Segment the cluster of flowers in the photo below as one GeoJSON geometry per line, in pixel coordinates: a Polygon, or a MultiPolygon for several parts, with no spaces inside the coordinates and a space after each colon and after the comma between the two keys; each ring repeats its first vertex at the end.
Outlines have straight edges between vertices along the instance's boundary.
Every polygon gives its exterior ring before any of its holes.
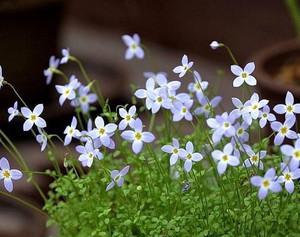
{"type": "MultiPolygon", "coordinates": [[[[250,181],[255,186],[259,187],[258,197],[263,200],[269,192],[280,192],[282,188],[281,183],[285,184],[285,189],[291,194],[294,190],[294,180],[300,178],[300,138],[293,128],[296,122],[296,114],[300,114],[300,104],[294,103],[294,98],[291,92],[287,92],[285,103],[276,105],[273,109],[276,114],[285,114],[285,123],[278,121],[268,105],[269,101],[265,99],[260,99],[258,93],[253,93],[247,101],[243,102],[237,98],[232,98],[232,102],[235,108],[229,112],[225,112],[219,115],[215,115],[215,109],[221,101],[221,97],[208,98],[206,91],[208,87],[208,82],[202,80],[200,75],[196,70],[192,71],[193,63],[184,55],[179,66],[174,68],[173,72],[181,78],[191,73],[194,81],[188,85],[188,92],[179,92],[182,83],[178,80],[168,81],[166,73],[145,73],[146,81],[145,89],[139,89],[135,92],[135,96],[140,99],[145,99],[145,107],[154,114],[163,109],[168,110],[172,113],[173,121],[177,122],[183,120],[192,121],[194,117],[201,116],[205,117],[211,136],[208,140],[210,148],[210,154],[195,152],[194,144],[190,141],[186,143],[185,148],[180,147],[179,139],[173,138],[172,144],[167,144],[161,147],[162,151],[170,154],[170,166],[175,165],[181,159],[184,163],[183,168],[186,172],[190,172],[194,163],[211,156],[216,164],[219,175],[224,174],[229,166],[236,167],[242,165],[245,169],[250,168],[261,170],[266,170],[262,160],[267,156],[266,150],[254,151],[249,144],[249,128],[256,120],[262,129],[269,123],[273,131],[275,145],[280,147],[281,152],[285,159],[281,165],[279,174],[276,174],[276,169],[272,167],[267,169],[264,176],[253,176],[250,181]],[[295,145],[282,145],[285,138],[295,140],[295,145]]],[[[80,145],[76,146],[76,150],[79,154],[79,160],[84,167],[91,167],[95,158],[101,160],[104,156],[100,149],[102,148],[115,149],[116,145],[113,138],[118,129],[123,139],[132,143],[132,150],[136,155],[142,151],[144,143],[152,143],[156,138],[151,132],[143,131],[144,127],[142,121],[137,115],[136,105],[131,105],[128,110],[125,106],[118,109],[119,121],[111,121],[107,124],[102,116],[97,116],[94,121],[89,117],[86,130],[78,130],[77,125],[77,118],[73,117],[71,124],[66,127],[65,132],[64,145],[68,146],[73,138],[79,141],[80,145]]],[[[90,105],[97,101],[97,95],[91,91],[91,85],[83,85],[73,74],[64,85],[56,85],[56,90],[60,95],[58,104],[62,105],[67,100],[84,114],[90,112],[90,105]]],[[[46,122],[41,116],[44,108],[41,103],[32,110],[25,105],[19,110],[17,100],[12,107],[8,109],[9,116],[7,120],[12,121],[15,116],[26,118],[22,129],[29,132],[35,124],[39,133],[36,137],[37,142],[41,144],[42,151],[46,148],[49,135],[45,132],[46,122]]],[[[255,69],[255,64],[251,61],[243,68],[237,65],[231,65],[231,71],[236,77],[233,81],[233,87],[248,86],[256,86],[256,79],[251,75],[255,69]]],[[[139,37],[136,33],[133,37],[124,34],[123,40],[128,47],[125,54],[125,59],[144,58],[144,52],[139,37]]],[[[5,187],[9,192],[13,190],[12,179],[21,179],[22,175],[21,171],[10,169],[7,158],[1,158],[0,163],[0,178],[4,180],[5,187]]],[[[53,75],[58,72],[58,66],[67,62],[73,58],[68,49],[62,49],[62,59],[56,59],[53,55],[50,59],[48,69],[44,71],[47,84],[51,83],[53,75]]],[[[127,164],[123,169],[111,171],[111,181],[106,187],[107,192],[117,184],[120,188],[124,181],[124,176],[129,172],[130,168],[127,164]]],[[[212,49],[225,46],[215,41],[211,45],[212,49]]]]}

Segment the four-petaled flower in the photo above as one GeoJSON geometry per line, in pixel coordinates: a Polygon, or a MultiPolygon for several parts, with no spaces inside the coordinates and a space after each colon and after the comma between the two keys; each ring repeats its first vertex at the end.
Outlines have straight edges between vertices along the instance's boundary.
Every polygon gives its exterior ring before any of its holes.
{"type": "Polygon", "coordinates": [[[177,139],[173,138],[172,141],[172,145],[165,145],[160,149],[163,151],[167,153],[171,154],[170,159],[170,164],[171,166],[175,164],[178,160],[179,156],[179,141],[177,139]]]}
{"type": "Polygon", "coordinates": [[[133,37],[132,37],[128,35],[123,35],[122,37],[123,41],[128,47],[125,54],[125,59],[128,60],[132,59],[135,56],[140,59],[144,58],[144,52],[141,46],[140,45],[140,38],[138,34],[134,34],[133,37]]]}
{"type": "Polygon", "coordinates": [[[299,114],[300,112],[300,103],[298,103],[294,104],[294,98],[292,93],[288,91],[286,95],[285,102],[285,104],[279,104],[274,107],[274,111],[278,114],[285,114],[285,118],[287,118],[291,116],[296,116],[293,114],[299,114]]]}
{"type": "Polygon", "coordinates": [[[75,107],[80,107],[82,112],[85,113],[87,113],[88,112],[90,108],[90,104],[91,104],[97,101],[97,95],[94,93],[90,93],[90,88],[87,86],[80,86],[78,90],[78,97],[71,101],[71,105],[75,107]]]}
{"type": "Polygon", "coordinates": [[[194,152],[194,147],[193,143],[189,141],[189,142],[186,143],[186,147],[185,149],[181,148],[179,150],[179,155],[184,161],[184,169],[186,172],[190,172],[192,168],[193,162],[197,162],[203,159],[203,157],[200,153],[196,152],[194,152]]]}
{"type": "Polygon", "coordinates": [[[62,49],[62,54],[63,56],[61,60],[60,59],[60,64],[64,64],[67,63],[70,57],[70,50],[68,49],[62,49]]]}
{"type": "Polygon", "coordinates": [[[231,143],[227,143],[229,144],[226,144],[223,150],[223,151],[218,150],[214,150],[212,153],[212,156],[214,160],[218,163],[217,166],[218,173],[221,175],[226,171],[228,165],[233,166],[237,166],[240,164],[240,160],[236,157],[232,155],[233,149],[233,147],[231,143]]]}
{"type": "Polygon", "coordinates": [[[285,120],[284,124],[280,123],[282,122],[275,121],[271,123],[271,127],[273,130],[273,131],[277,132],[277,133],[274,139],[274,144],[277,145],[281,145],[285,137],[289,138],[290,139],[297,139],[298,137],[296,132],[290,129],[294,126],[295,122],[295,117],[290,117],[285,120]]]}
{"type": "Polygon", "coordinates": [[[8,118],[9,123],[11,121],[12,121],[13,118],[19,114],[18,106],[18,102],[16,100],[13,106],[13,107],[8,108],[8,113],[10,114],[8,118]]]}
{"type": "Polygon", "coordinates": [[[259,116],[260,120],[259,119],[259,124],[261,128],[265,127],[267,123],[267,121],[272,122],[276,120],[276,118],[274,114],[270,113],[270,109],[268,105],[265,105],[262,110],[262,111],[259,112],[259,116]]]}
{"type": "Polygon", "coordinates": [[[251,149],[247,151],[247,154],[249,158],[244,161],[244,165],[246,168],[253,167],[253,166],[257,167],[262,170],[263,170],[264,166],[263,167],[263,162],[261,160],[266,156],[267,152],[265,151],[261,151],[257,153],[256,153],[251,149]]]}
{"type": "Polygon", "coordinates": [[[36,106],[32,112],[29,108],[25,107],[22,107],[21,110],[22,115],[26,118],[26,120],[23,125],[23,129],[24,131],[28,131],[35,125],[40,128],[45,128],[46,126],[46,121],[42,118],[40,116],[43,111],[44,107],[43,104],[39,104],[36,106]]]}
{"type": "Polygon", "coordinates": [[[201,106],[196,108],[194,112],[197,115],[204,114],[206,118],[207,117],[208,117],[210,113],[214,112],[210,110],[214,109],[219,104],[223,97],[217,96],[210,100],[205,96],[203,96],[199,101],[199,102],[201,106]]]}
{"type": "Polygon", "coordinates": [[[190,111],[191,108],[193,104],[193,100],[189,99],[184,102],[183,103],[178,101],[173,102],[174,107],[171,108],[171,112],[173,113],[173,121],[176,122],[182,120],[184,117],[187,121],[191,121],[192,119],[192,115],[190,111]]]}
{"type": "Polygon", "coordinates": [[[72,75],[69,83],[63,86],[61,85],[57,85],[55,86],[58,93],[61,94],[59,100],[60,105],[62,106],[66,99],[72,100],[75,99],[76,95],[76,94],[75,90],[80,87],[80,83],[77,78],[73,75],[72,75]]]}
{"type": "Polygon", "coordinates": [[[288,145],[282,145],[281,148],[281,153],[290,158],[289,164],[290,162],[291,167],[299,167],[300,163],[300,139],[297,139],[295,142],[294,146],[288,145]]]}
{"type": "Polygon", "coordinates": [[[251,62],[247,64],[246,65],[243,70],[240,66],[236,65],[232,65],[231,68],[231,72],[238,77],[235,78],[233,82],[233,87],[240,87],[244,82],[249,85],[252,86],[256,85],[256,79],[252,76],[251,75],[253,72],[255,68],[255,64],[252,62],[251,62]]]}
{"type": "Polygon", "coordinates": [[[82,155],[79,156],[79,160],[82,164],[82,166],[86,167],[91,167],[94,159],[95,158],[100,160],[103,159],[103,155],[99,150],[98,148],[94,148],[93,143],[91,142],[86,142],[85,146],[79,145],[80,146],[76,146],[76,151],[82,155]]]}
{"type": "Polygon", "coordinates": [[[64,133],[65,134],[66,134],[64,141],[64,145],[66,146],[70,144],[72,140],[73,136],[75,138],[79,138],[81,134],[77,128],[76,129],[77,125],[77,121],[76,117],[73,117],[72,120],[71,125],[69,125],[65,128],[64,133]]]}
{"type": "Polygon", "coordinates": [[[278,179],[279,183],[283,183],[285,184],[285,188],[289,193],[293,193],[294,191],[294,184],[293,180],[298,179],[300,178],[300,170],[298,166],[295,166],[289,165],[285,163],[281,163],[281,169],[282,175],[278,177],[278,179]]]}
{"type": "Polygon", "coordinates": [[[135,107],[134,105],[129,108],[128,113],[124,108],[120,108],[119,110],[119,114],[121,118],[123,118],[120,122],[118,126],[119,128],[119,130],[124,130],[129,124],[130,128],[133,124],[135,120],[136,110],[136,105],[135,107]]]}
{"type": "Polygon", "coordinates": [[[181,60],[182,64],[181,66],[178,66],[173,69],[173,72],[179,74],[179,76],[180,78],[184,76],[189,69],[193,66],[193,62],[188,62],[188,59],[187,55],[184,55],[181,60]]]}
{"type": "Polygon", "coordinates": [[[4,179],[4,185],[5,189],[9,192],[12,192],[13,190],[13,181],[11,180],[17,180],[21,179],[23,175],[22,172],[16,169],[10,169],[10,166],[8,160],[4,157],[3,156],[0,160],[0,179],[4,179]]]}
{"type": "Polygon", "coordinates": [[[39,128],[39,133],[36,137],[36,141],[41,145],[41,151],[44,151],[45,147],[46,149],[48,139],[47,138],[46,134],[42,132],[39,128]]]}
{"type": "Polygon", "coordinates": [[[138,117],[134,122],[132,126],[132,129],[134,129],[134,131],[130,130],[127,130],[121,133],[121,137],[124,139],[132,142],[132,149],[135,154],[137,154],[141,151],[143,147],[143,143],[150,143],[154,141],[155,137],[151,132],[143,132],[143,127],[142,122],[138,117]]]}
{"type": "Polygon", "coordinates": [[[273,168],[269,168],[263,177],[259,176],[255,176],[251,177],[251,184],[259,188],[258,196],[260,200],[264,199],[267,195],[269,191],[274,192],[279,192],[283,189],[282,188],[275,176],[276,176],[275,169],[273,168]]]}
{"type": "Polygon", "coordinates": [[[112,170],[111,173],[111,177],[112,181],[107,185],[106,190],[107,191],[111,190],[115,185],[116,183],[118,187],[121,187],[123,185],[124,181],[124,177],[128,172],[130,168],[130,166],[125,166],[121,171],[117,170],[112,170]]]}
{"type": "Polygon", "coordinates": [[[57,69],[59,65],[59,59],[56,59],[55,56],[51,56],[49,60],[49,66],[48,68],[44,70],[44,75],[46,78],[46,83],[47,85],[51,83],[53,75],[53,69],[57,69]]]}
{"type": "Polygon", "coordinates": [[[111,138],[116,130],[117,129],[117,125],[113,123],[109,123],[105,125],[105,123],[102,117],[98,116],[97,116],[95,120],[95,123],[96,127],[92,132],[91,130],[90,135],[93,139],[100,138],[101,143],[106,147],[110,147],[111,141],[112,140],[111,138]]]}

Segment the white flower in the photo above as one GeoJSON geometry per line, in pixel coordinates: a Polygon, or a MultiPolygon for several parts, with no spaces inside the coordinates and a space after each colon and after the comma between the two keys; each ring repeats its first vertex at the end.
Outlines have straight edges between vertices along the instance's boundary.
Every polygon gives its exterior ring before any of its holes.
{"type": "Polygon", "coordinates": [[[281,169],[282,175],[278,177],[278,179],[279,183],[283,183],[285,184],[285,188],[290,194],[294,192],[294,184],[293,180],[298,179],[300,178],[300,170],[298,166],[293,166],[283,163],[281,163],[281,169]]]}
{"type": "Polygon", "coordinates": [[[43,104],[39,104],[36,106],[35,107],[33,111],[26,107],[22,107],[21,110],[22,115],[26,118],[27,118],[23,125],[23,130],[26,131],[30,130],[31,129],[33,125],[35,125],[40,128],[45,128],[46,126],[46,121],[42,118],[40,116],[43,111],[44,107],[43,104]]]}
{"type": "Polygon", "coordinates": [[[189,91],[196,94],[198,100],[200,101],[204,96],[203,94],[205,90],[206,90],[208,86],[208,82],[206,81],[202,81],[200,74],[196,71],[194,69],[193,74],[194,78],[194,82],[189,84],[188,87],[189,91]]]}
{"type": "Polygon", "coordinates": [[[287,118],[291,116],[296,116],[293,114],[299,114],[300,112],[300,103],[298,103],[294,104],[294,97],[292,93],[288,91],[286,95],[285,102],[285,104],[279,104],[274,107],[274,111],[278,114],[285,114],[285,118],[287,118]]]}
{"type": "Polygon", "coordinates": [[[97,148],[95,149],[92,142],[87,142],[85,145],[85,146],[80,145],[76,147],[76,151],[82,154],[79,156],[79,160],[82,164],[82,166],[84,166],[91,167],[94,159],[95,158],[100,160],[103,159],[103,154],[97,148]]]}
{"type": "Polygon", "coordinates": [[[267,121],[272,122],[276,120],[276,118],[274,114],[270,113],[270,109],[268,105],[267,105],[263,107],[262,111],[259,112],[259,116],[260,120],[259,119],[259,124],[261,128],[265,127],[267,123],[267,121]]]}
{"type": "Polygon", "coordinates": [[[90,131],[90,135],[93,139],[100,138],[101,143],[106,147],[109,147],[111,143],[111,138],[114,134],[115,130],[117,129],[117,125],[113,123],[107,123],[109,124],[105,125],[103,118],[99,116],[97,116],[95,120],[95,123],[96,127],[91,133],[90,131]]]}
{"type": "Polygon", "coordinates": [[[119,130],[124,130],[128,125],[132,127],[133,124],[135,120],[136,109],[136,105],[135,107],[134,105],[129,108],[128,113],[124,108],[120,108],[119,110],[119,114],[121,118],[123,118],[120,122],[118,128],[119,126],[119,130]]]}
{"type": "Polygon", "coordinates": [[[44,75],[46,78],[46,84],[50,84],[53,76],[53,72],[52,69],[57,69],[59,65],[59,59],[56,59],[55,56],[51,56],[49,60],[49,65],[48,69],[44,70],[44,75]]]}
{"type": "Polygon", "coordinates": [[[155,87],[155,81],[152,77],[148,79],[147,78],[146,85],[146,89],[139,89],[135,92],[135,96],[138,98],[142,99],[146,99],[146,107],[149,111],[151,109],[153,104],[153,99],[152,101],[151,95],[155,93],[154,91],[155,87]]]}
{"type": "Polygon", "coordinates": [[[62,106],[66,99],[72,100],[75,99],[76,95],[75,90],[80,87],[80,83],[77,78],[73,75],[72,75],[69,83],[63,86],[61,85],[57,85],[55,86],[58,93],[62,94],[61,95],[59,99],[59,102],[61,106],[62,106]]]}
{"type": "Polygon", "coordinates": [[[295,117],[292,116],[285,120],[284,124],[283,124],[277,121],[272,122],[271,125],[272,130],[277,133],[274,139],[274,144],[277,145],[281,145],[285,137],[289,138],[290,139],[297,139],[298,137],[296,132],[290,129],[294,126],[295,122],[295,117]]]}
{"type": "Polygon", "coordinates": [[[77,128],[76,130],[77,125],[77,121],[76,117],[73,117],[72,120],[71,125],[69,125],[65,128],[64,133],[65,134],[66,134],[64,141],[64,145],[66,146],[70,144],[72,140],[73,137],[78,138],[81,134],[77,128]]]}
{"type": "Polygon", "coordinates": [[[244,166],[247,168],[251,168],[249,167],[255,166],[262,170],[263,170],[264,167],[262,162],[261,160],[266,156],[267,152],[265,151],[261,151],[257,153],[256,153],[251,149],[249,150],[247,150],[247,155],[250,157],[244,161],[244,166]]]}
{"type": "Polygon", "coordinates": [[[217,167],[218,172],[221,176],[226,170],[228,165],[233,166],[238,166],[240,163],[239,159],[236,157],[232,155],[233,149],[233,147],[231,143],[227,143],[229,144],[226,144],[223,150],[224,151],[217,150],[213,151],[212,154],[213,159],[218,162],[217,167]]]}
{"type": "Polygon", "coordinates": [[[125,54],[125,59],[128,60],[132,59],[135,56],[140,59],[144,58],[144,52],[141,46],[140,45],[140,38],[138,34],[134,34],[133,37],[132,37],[128,35],[123,35],[122,37],[123,41],[128,47],[125,54]]]}
{"type": "Polygon", "coordinates": [[[97,101],[97,95],[93,93],[88,93],[90,92],[90,88],[87,86],[80,86],[78,90],[78,97],[71,101],[71,105],[75,107],[80,107],[82,112],[85,113],[87,113],[88,112],[90,108],[90,104],[91,104],[97,101]]]}
{"type": "Polygon", "coordinates": [[[281,185],[279,184],[278,180],[275,179],[276,174],[274,168],[270,168],[265,174],[264,177],[259,176],[255,176],[251,177],[251,184],[259,188],[258,196],[260,200],[264,199],[267,195],[269,191],[269,190],[273,192],[280,192],[282,189],[281,185]]]}
{"type": "Polygon", "coordinates": [[[70,52],[69,51],[71,50],[67,49],[62,49],[62,54],[63,56],[61,60],[60,59],[60,64],[64,64],[67,63],[70,57],[70,52]]]}
{"type": "Polygon", "coordinates": [[[5,189],[9,192],[12,192],[13,190],[13,181],[11,180],[17,180],[21,179],[23,175],[22,172],[16,169],[10,169],[10,166],[8,160],[4,157],[3,156],[0,160],[0,180],[4,179],[4,185],[5,189]]]}
{"type": "Polygon", "coordinates": [[[116,183],[118,187],[121,187],[123,185],[124,181],[124,176],[128,173],[130,166],[127,166],[125,167],[120,171],[118,170],[112,170],[111,173],[111,177],[112,181],[107,185],[106,190],[107,191],[108,191],[114,187],[116,183]]]}
{"type": "Polygon", "coordinates": [[[163,151],[167,153],[171,154],[170,159],[170,164],[171,166],[175,164],[178,160],[179,156],[179,143],[177,139],[173,138],[172,141],[172,145],[165,145],[160,149],[163,151]]]}
{"type": "Polygon", "coordinates": [[[180,78],[184,76],[189,69],[193,66],[193,62],[188,62],[188,58],[187,55],[184,55],[182,58],[182,65],[180,66],[175,67],[173,70],[173,72],[179,74],[179,76],[180,78]]]}
{"type": "Polygon", "coordinates": [[[212,41],[210,44],[210,47],[214,50],[222,46],[222,44],[220,44],[220,43],[216,41],[212,41]]]}
{"type": "Polygon", "coordinates": [[[281,153],[290,158],[290,166],[293,167],[299,167],[300,163],[300,139],[297,139],[294,145],[295,146],[287,145],[282,145],[281,148],[281,153]]]}
{"type": "Polygon", "coordinates": [[[191,108],[193,104],[193,100],[189,99],[183,103],[178,101],[173,102],[174,107],[171,108],[171,112],[173,113],[173,121],[177,122],[178,121],[182,120],[184,118],[188,121],[192,121],[192,115],[190,111],[191,108]]]}
{"type": "Polygon", "coordinates": [[[256,79],[252,76],[251,75],[253,72],[255,68],[255,64],[252,62],[250,63],[248,63],[243,70],[240,66],[236,65],[232,65],[231,68],[231,72],[238,77],[235,78],[233,82],[233,87],[240,87],[245,81],[248,85],[252,86],[256,85],[256,79]]]}
{"type": "Polygon", "coordinates": [[[150,132],[143,132],[143,127],[142,122],[138,117],[134,122],[132,127],[134,130],[135,131],[129,130],[127,130],[121,133],[121,137],[126,140],[132,142],[132,149],[135,154],[137,154],[141,151],[143,147],[143,143],[149,143],[153,142],[155,138],[153,134],[150,132]]]}
{"type": "Polygon", "coordinates": [[[12,121],[13,118],[19,114],[18,106],[18,102],[16,100],[14,104],[14,105],[8,109],[8,113],[10,114],[8,118],[9,123],[11,121],[12,121]]]}
{"type": "Polygon", "coordinates": [[[36,137],[36,141],[41,145],[41,151],[44,151],[45,147],[46,149],[47,143],[47,138],[46,134],[44,134],[39,128],[39,133],[36,137]]]}
{"type": "Polygon", "coordinates": [[[183,148],[179,149],[179,155],[184,161],[184,169],[186,172],[190,172],[192,168],[193,162],[197,162],[203,159],[203,157],[200,153],[196,152],[194,152],[194,147],[192,143],[190,141],[186,143],[186,147],[184,150],[183,148]]]}

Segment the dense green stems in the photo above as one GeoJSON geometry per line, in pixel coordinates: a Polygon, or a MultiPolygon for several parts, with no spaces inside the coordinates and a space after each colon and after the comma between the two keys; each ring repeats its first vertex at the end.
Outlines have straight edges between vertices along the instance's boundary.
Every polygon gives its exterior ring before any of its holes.
{"type": "Polygon", "coordinates": [[[0,190],[0,195],[2,195],[12,199],[27,207],[28,207],[44,216],[48,217],[48,215],[43,211],[41,209],[26,201],[24,201],[24,198],[20,198],[16,196],[9,193],[8,193],[1,191],[0,190]]]}

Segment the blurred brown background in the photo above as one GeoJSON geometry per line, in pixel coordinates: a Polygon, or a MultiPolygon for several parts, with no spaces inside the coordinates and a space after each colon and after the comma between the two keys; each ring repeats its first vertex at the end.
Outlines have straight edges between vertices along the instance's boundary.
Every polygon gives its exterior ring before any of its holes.
{"type": "MultiPolygon", "coordinates": [[[[181,57],[185,52],[192,58],[205,80],[212,82],[217,78],[217,69],[225,70],[225,76],[221,84],[220,94],[226,98],[239,93],[231,88],[229,71],[230,59],[224,50],[211,51],[209,44],[213,39],[230,45],[242,66],[256,52],[263,48],[295,37],[295,33],[283,0],[262,1],[228,0],[224,1],[204,0],[181,1],[177,0],[152,1],[140,0],[37,0],[0,0],[0,64],[3,68],[4,77],[16,86],[26,101],[32,105],[45,103],[44,116],[48,123],[50,132],[61,133],[68,122],[73,110],[68,106],[59,107],[54,85],[46,86],[42,70],[48,67],[48,60],[51,55],[60,56],[60,48],[70,48],[70,52],[82,60],[92,78],[100,81],[106,97],[110,98],[113,104],[126,103],[130,100],[129,84],[134,83],[141,86],[144,84],[143,71],[166,71],[173,76],[171,69],[180,62],[181,57]],[[124,61],[125,47],[121,40],[121,35],[127,33],[139,33],[143,42],[151,50],[151,59],[147,58],[143,61],[134,60],[129,62],[124,61]]],[[[6,200],[0,202],[0,223],[7,223],[0,225],[0,237],[19,236],[44,236],[44,222],[28,210],[21,211],[19,206],[6,200]],[[32,221],[28,230],[28,219],[32,221]]],[[[14,121],[11,125],[7,124],[7,109],[17,99],[7,87],[0,90],[0,116],[1,128],[16,140],[34,169],[43,169],[49,165],[39,151],[39,146],[22,131],[22,122],[14,121]]],[[[23,182],[16,189],[16,193],[36,202],[41,201],[35,196],[31,186],[23,182]]],[[[61,67],[68,72],[73,72],[80,77],[78,70],[74,65],[61,67]]],[[[48,180],[40,180],[47,191],[48,180]]]]}

